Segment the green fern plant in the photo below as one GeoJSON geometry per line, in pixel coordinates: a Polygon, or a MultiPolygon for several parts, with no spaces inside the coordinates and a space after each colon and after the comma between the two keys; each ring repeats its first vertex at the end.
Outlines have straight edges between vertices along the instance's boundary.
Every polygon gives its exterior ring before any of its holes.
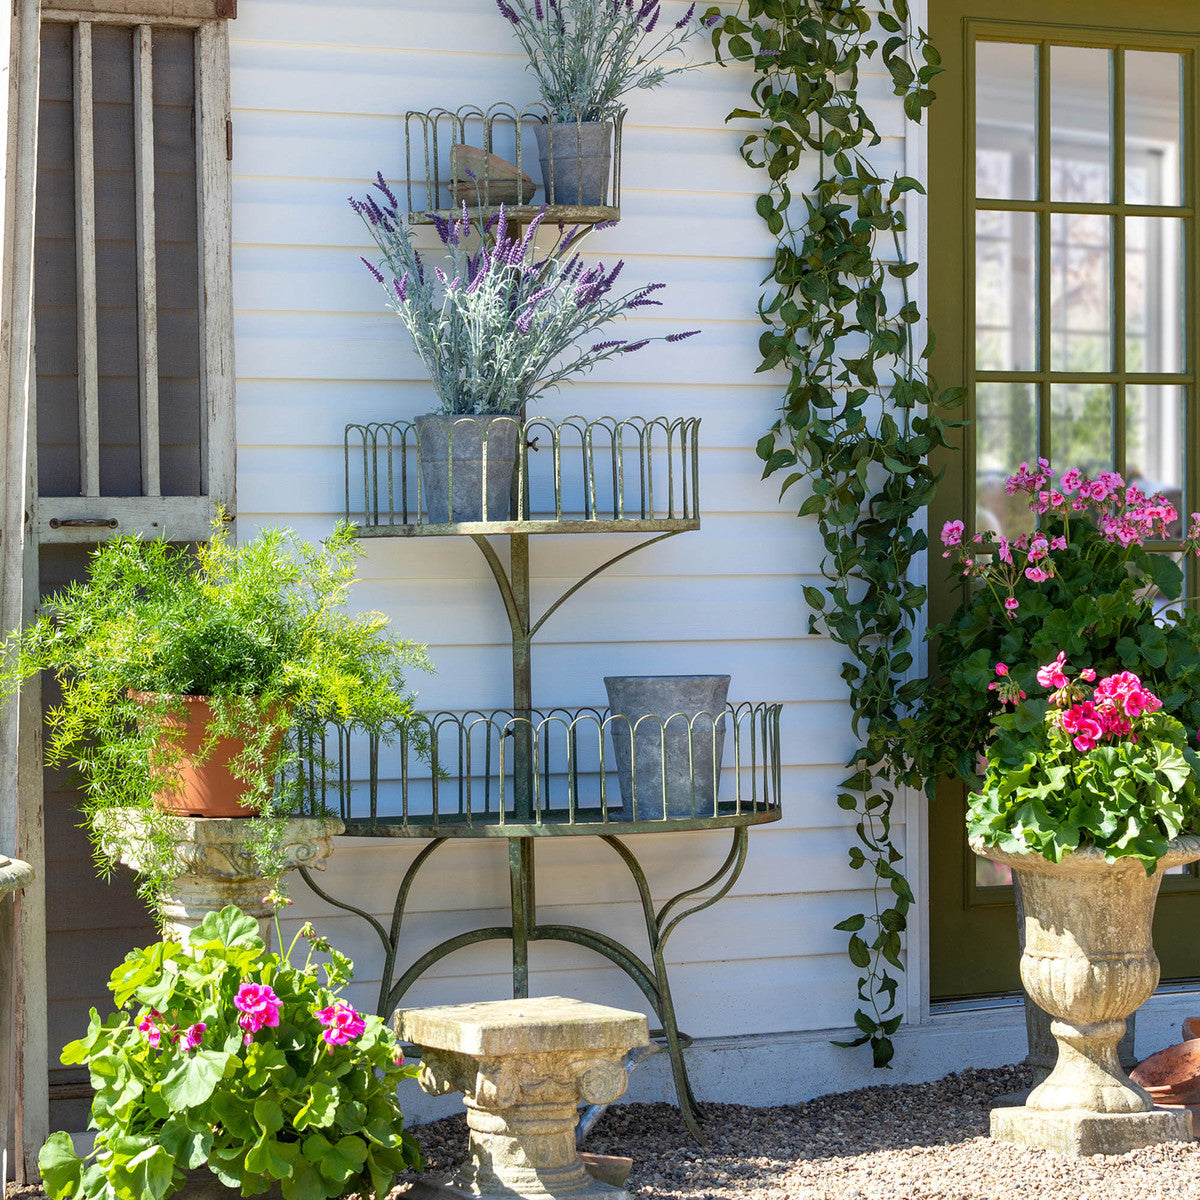
{"type": "Polygon", "coordinates": [[[118,827],[96,819],[109,808],[134,808],[146,814],[147,833],[138,835],[137,849],[144,863],[140,892],[156,910],[179,820],[157,808],[154,797],[177,777],[180,761],[179,739],[162,733],[167,716],[182,713],[184,696],[206,696],[214,712],[197,761],[205,761],[221,738],[239,738],[245,746],[232,762],[232,774],[248,786],[243,802],[256,810],[249,845],[268,879],[279,875],[282,821],[293,814],[323,815],[323,762],[315,751],[329,722],[348,723],[389,741],[403,731],[420,754],[425,736],[404,677],[408,669],[430,670],[424,649],[390,634],[382,614],[350,615],[345,606],[361,552],[351,527],[343,525],[316,547],[289,531],[269,528],[252,541],[234,545],[222,516],[216,519],[211,540],[194,547],[130,536],[108,540],[91,555],[87,577],[52,595],[38,620],[6,638],[0,694],[10,695],[36,672],[50,670],[62,686],[62,699],[47,712],[47,762],[74,766],[81,778],[84,812],[102,873],[107,876],[124,847],[118,827]]]}

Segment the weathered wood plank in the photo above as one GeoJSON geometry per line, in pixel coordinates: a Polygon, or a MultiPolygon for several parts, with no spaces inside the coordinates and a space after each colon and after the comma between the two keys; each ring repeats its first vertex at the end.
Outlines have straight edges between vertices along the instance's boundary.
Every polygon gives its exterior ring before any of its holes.
{"type": "Polygon", "coordinates": [[[84,496],[99,496],[99,393],[98,370],[95,191],[92,30],[90,22],[76,25],[74,38],[75,186],[78,389],[79,407],[80,489],[84,496]]]}
{"type": "Polygon", "coordinates": [[[206,414],[201,449],[202,489],[231,513],[236,513],[236,448],[235,444],[232,249],[232,171],[229,153],[229,47],[227,25],[210,21],[198,29],[196,53],[196,141],[199,157],[197,178],[200,225],[199,235],[202,411],[206,414]]]}
{"type": "Polygon", "coordinates": [[[152,505],[143,497],[104,497],[98,504],[72,497],[40,498],[33,525],[39,539],[60,542],[94,543],[124,534],[141,533],[149,537],[164,535],[176,540],[205,539],[211,535],[211,523],[215,513],[215,502],[207,497],[155,497],[152,505]],[[81,520],[102,522],[98,524],[69,524],[81,520]],[[102,523],[115,520],[115,526],[102,523]]]}
{"type": "Polygon", "coordinates": [[[139,400],[142,495],[156,497],[161,493],[158,372],[157,272],[156,257],[154,139],[152,56],[153,34],[150,25],[138,25],[134,35],[133,95],[139,368],[139,400]]]}
{"type": "Polygon", "coordinates": [[[237,14],[237,0],[100,0],[96,3],[90,3],[86,0],[41,0],[44,13],[58,15],[60,19],[80,18],[89,20],[122,21],[139,24],[149,19],[157,23],[182,21],[191,22],[215,19],[234,19],[237,14]]]}

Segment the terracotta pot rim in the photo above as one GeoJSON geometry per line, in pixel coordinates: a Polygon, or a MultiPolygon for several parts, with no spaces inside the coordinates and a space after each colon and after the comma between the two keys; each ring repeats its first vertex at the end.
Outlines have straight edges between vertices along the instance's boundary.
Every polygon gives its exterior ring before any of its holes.
{"type": "MultiPolygon", "coordinates": [[[[1016,853],[1005,851],[989,845],[978,836],[969,838],[970,849],[980,857],[1034,874],[1057,874],[1070,865],[1092,869],[1128,870],[1133,867],[1144,873],[1142,862],[1132,857],[1123,857],[1112,863],[1106,862],[1104,851],[1095,847],[1086,847],[1065,853],[1062,863],[1054,863],[1037,853],[1028,851],[1016,853]]],[[[1158,869],[1162,870],[1200,860],[1200,835],[1182,835],[1169,843],[1167,852],[1158,860],[1158,869]]]]}

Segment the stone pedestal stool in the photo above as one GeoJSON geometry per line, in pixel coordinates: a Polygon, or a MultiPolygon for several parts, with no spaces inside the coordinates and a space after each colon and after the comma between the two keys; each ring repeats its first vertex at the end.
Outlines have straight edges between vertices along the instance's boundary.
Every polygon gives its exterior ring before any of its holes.
{"type": "MultiPolygon", "coordinates": [[[[208,914],[233,903],[258,920],[265,941],[270,941],[269,923],[274,908],[264,901],[273,884],[264,877],[246,843],[250,840],[249,818],[174,817],[175,833],[172,849],[172,880],[163,890],[164,937],[183,940],[208,914]]],[[[140,810],[114,808],[98,814],[95,821],[103,850],[134,871],[143,871],[152,854],[145,816],[140,810]]],[[[300,867],[322,869],[333,848],[332,838],[345,829],[338,818],[289,818],[284,824],[282,843],[285,871],[300,867]]]]}
{"type": "Polygon", "coordinates": [[[0,853],[0,896],[7,895],[22,888],[33,879],[34,872],[32,867],[27,863],[21,860],[14,860],[0,853]]]}
{"type": "Polygon", "coordinates": [[[397,1011],[395,1022],[396,1035],[420,1048],[422,1061],[419,1083],[431,1095],[462,1091],[470,1129],[468,1159],[447,1184],[463,1196],[587,1200],[628,1200],[624,1189],[594,1179],[585,1168],[574,1143],[579,1103],[607,1104],[623,1095],[627,1078],[622,1059],[630,1049],[648,1044],[647,1020],[642,1014],[560,997],[549,997],[397,1011]]]}

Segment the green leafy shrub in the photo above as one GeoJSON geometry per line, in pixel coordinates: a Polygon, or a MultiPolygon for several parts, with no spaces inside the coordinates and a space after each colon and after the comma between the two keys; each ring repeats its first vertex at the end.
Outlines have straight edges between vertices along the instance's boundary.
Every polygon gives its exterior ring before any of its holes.
{"type": "Polygon", "coordinates": [[[63,1064],[87,1064],[96,1094],[91,1111],[96,1143],[85,1159],[78,1156],[67,1132],[53,1133],[38,1156],[44,1184],[52,1200],[164,1200],[184,1186],[186,1170],[206,1167],[219,1181],[246,1196],[262,1194],[278,1180],[285,1200],[324,1200],[353,1193],[385,1196],[399,1171],[422,1165],[417,1142],[404,1129],[396,1091],[399,1080],[415,1074],[415,1066],[405,1065],[393,1034],[377,1016],[361,1016],[336,997],[351,977],[353,965],[305,926],[284,956],[266,952],[256,921],[233,905],[207,916],[184,945],[169,940],[130,953],[109,981],[119,1010],[102,1021],[93,1008],[87,1036],[62,1050],[63,1064]],[[289,960],[301,936],[308,938],[309,953],[302,967],[289,960]],[[316,950],[327,950],[331,960],[321,968],[312,961],[316,950]]]}
{"type": "MultiPolygon", "coordinates": [[[[387,739],[406,729],[419,752],[425,743],[403,675],[408,668],[429,669],[423,649],[386,633],[387,619],[376,612],[352,617],[345,608],[360,549],[350,526],[341,526],[319,547],[303,542],[289,531],[270,528],[248,543],[232,545],[223,520],[216,520],[211,541],[190,547],[134,537],[114,538],[93,552],[86,579],[68,586],[47,600],[42,616],[22,632],[10,635],[0,692],[10,693],[37,671],[52,670],[62,687],[62,700],[48,712],[47,761],[73,765],[81,774],[88,819],[111,807],[134,807],[152,815],[149,844],[138,842],[145,859],[142,892],[154,904],[169,861],[171,817],[155,809],[155,795],[177,789],[181,757],[178,736],[162,725],[169,714],[182,714],[181,696],[207,696],[215,713],[198,761],[210,756],[219,737],[235,737],[245,742],[231,769],[248,788],[244,802],[259,811],[251,844],[267,877],[276,874],[282,817],[301,811],[321,812],[313,784],[321,773],[298,769],[330,722],[348,722],[387,739]]],[[[111,870],[111,858],[97,848],[101,870],[111,870]]],[[[110,830],[105,839],[110,852],[121,847],[110,830]]]]}

